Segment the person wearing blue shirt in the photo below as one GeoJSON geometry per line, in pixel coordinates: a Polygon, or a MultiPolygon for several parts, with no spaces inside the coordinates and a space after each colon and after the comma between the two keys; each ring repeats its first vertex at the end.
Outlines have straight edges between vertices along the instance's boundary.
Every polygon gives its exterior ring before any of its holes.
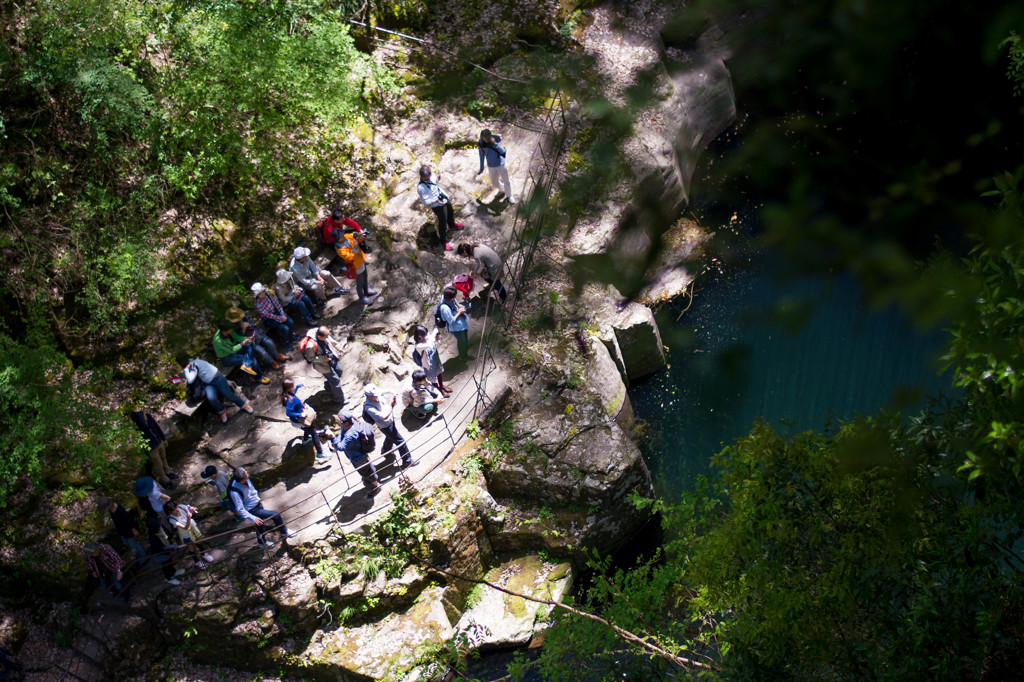
{"type": "Polygon", "coordinates": [[[330,459],[329,455],[325,454],[317,431],[314,425],[316,414],[312,407],[308,406],[296,395],[297,390],[304,384],[297,384],[291,379],[283,379],[282,384],[282,395],[281,399],[287,415],[291,423],[303,430],[304,438],[303,444],[311,440],[314,446],[316,462],[321,463],[330,459]]]}
{"type": "Polygon", "coordinates": [[[391,446],[398,450],[402,458],[402,470],[414,466],[419,462],[414,462],[409,449],[395,422],[394,408],[398,398],[390,392],[382,392],[374,383],[367,383],[364,388],[365,403],[363,407],[364,421],[368,415],[384,435],[384,443],[382,447],[382,452],[387,452],[391,446]]]}
{"type": "Polygon", "coordinates": [[[376,470],[367,453],[363,451],[361,441],[361,426],[357,427],[354,416],[347,410],[343,410],[333,417],[333,422],[339,427],[340,431],[331,441],[332,447],[337,451],[343,452],[361,476],[364,486],[368,492],[367,496],[372,498],[379,491],[380,485],[376,470]]]}
{"type": "Polygon", "coordinates": [[[266,522],[270,520],[286,539],[296,535],[285,526],[281,514],[275,511],[264,508],[258,493],[252,483],[247,470],[238,466],[233,473],[232,481],[228,489],[236,512],[245,520],[250,521],[255,525],[258,546],[272,548],[275,544],[270,540],[265,538],[266,528],[266,522]]]}
{"type": "Polygon", "coordinates": [[[501,136],[492,135],[490,129],[485,129],[481,132],[478,144],[480,163],[478,174],[483,172],[485,165],[488,168],[491,184],[499,190],[499,196],[503,195],[509,204],[515,204],[506,163],[506,149],[501,143],[501,136]]]}
{"type": "Polygon", "coordinates": [[[469,348],[468,335],[468,316],[466,310],[460,306],[456,300],[457,290],[451,286],[444,288],[443,299],[440,303],[439,309],[441,317],[445,321],[447,330],[456,338],[459,358],[465,360],[472,359],[468,352],[469,348]]]}

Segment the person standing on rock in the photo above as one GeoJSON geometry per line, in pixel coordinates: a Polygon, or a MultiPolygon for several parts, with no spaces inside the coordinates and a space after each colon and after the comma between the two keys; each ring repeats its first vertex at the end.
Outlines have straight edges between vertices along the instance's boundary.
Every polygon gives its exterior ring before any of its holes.
{"type": "Polygon", "coordinates": [[[506,148],[502,145],[500,136],[493,135],[489,129],[483,129],[480,134],[478,145],[480,164],[478,175],[484,171],[485,163],[489,173],[491,184],[499,190],[499,195],[503,195],[509,204],[515,204],[506,163],[506,148]]]}
{"type": "Polygon", "coordinates": [[[410,388],[404,391],[402,397],[404,405],[413,415],[422,420],[428,419],[431,415],[436,414],[436,410],[439,403],[444,401],[445,397],[441,395],[439,390],[428,382],[426,373],[421,369],[417,369],[412,374],[410,388]]]}
{"type": "Polygon", "coordinates": [[[115,531],[121,539],[125,546],[132,551],[141,565],[147,560],[147,554],[144,548],[137,538],[138,533],[137,524],[131,513],[113,499],[104,497],[98,500],[98,511],[108,514],[113,524],[115,531]]]}
{"type": "Polygon", "coordinates": [[[116,551],[109,545],[104,543],[88,542],[83,545],[83,557],[90,572],[93,576],[99,579],[104,590],[107,590],[126,605],[130,604],[131,598],[130,592],[123,583],[123,563],[116,551]]]}
{"type": "Polygon", "coordinates": [[[371,253],[372,249],[365,241],[366,233],[360,230],[357,224],[355,228],[348,226],[344,228],[342,237],[335,245],[336,254],[344,263],[344,271],[347,278],[355,280],[357,294],[360,302],[365,306],[371,305],[373,301],[372,297],[380,293],[377,289],[369,289],[368,274],[365,255],[371,253]]]}
{"type": "Polygon", "coordinates": [[[474,259],[474,273],[479,275],[486,281],[489,286],[487,291],[481,293],[485,301],[491,290],[496,293],[502,303],[507,300],[507,293],[500,279],[503,267],[502,259],[494,250],[484,244],[470,243],[460,243],[455,251],[458,255],[474,259]]]}
{"type": "Polygon", "coordinates": [[[170,471],[166,456],[167,438],[152,414],[139,410],[130,413],[129,417],[141,432],[147,443],[153,476],[169,489],[175,488],[178,475],[170,471]]]}
{"type": "Polygon", "coordinates": [[[235,508],[244,519],[252,522],[255,526],[257,538],[257,544],[261,547],[272,548],[275,544],[270,540],[265,538],[267,521],[272,521],[285,539],[295,535],[284,523],[279,512],[265,509],[258,493],[252,483],[246,469],[239,467],[233,471],[233,479],[229,489],[229,494],[232,498],[235,508]]]}
{"type": "Polygon", "coordinates": [[[185,366],[183,374],[187,385],[191,385],[196,381],[201,382],[204,388],[206,399],[215,412],[219,413],[221,423],[227,423],[227,412],[217,396],[225,398],[249,414],[253,414],[253,409],[249,403],[234,392],[228,384],[225,376],[212,364],[202,359],[194,358],[185,366]]]}
{"type": "Polygon", "coordinates": [[[443,291],[443,298],[438,307],[440,315],[446,324],[446,328],[456,339],[459,359],[468,360],[473,358],[469,355],[468,328],[468,315],[466,309],[460,306],[456,299],[457,291],[454,286],[448,286],[443,291]]]}
{"type": "Polygon", "coordinates": [[[344,405],[345,400],[341,384],[342,369],[340,363],[342,348],[331,335],[330,329],[326,325],[308,331],[300,345],[300,349],[305,359],[324,375],[326,388],[335,402],[340,406],[344,405]]]}
{"type": "MultiPolygon", "coordinates": [[[[313,297],[317,306],[321,307],[326,302],[327,298],[336,294],[346,294],[350,292],[335,276],[325,269],[319,268],[311,256],[311,252],[309,248],[298,246],[293,251],[293,256],[289,264],[289,269],[295,276],[300,285],[313,297]]],[[[332,247],[336,246],[332,240],[332,247]]],[[[359,229],[357,224],[355,229],[359,229]]]]}
{"type": "Polygon", "coordinates": [[[318,432],[314,424],[317,414],[313,408],[305,403],[297,396],[296,391],[304,384],[297,384],[293,379],[283,379],[282,384],[282,404],[291,423],[303,430],[304,438],[304,443],[312,441],[314,447],[316,464],[319,464],[329,460],[330,456],[325,454],[318,432]]]}
{"type": "Polygon", "coordinates": [[[257,327],[250,316],[244,310],[234,307],[230,307],[225,314],[225,319],[236,325],[239,333],[245,337],[251,337],[255,345],[266,351],[272,361],[282,362],[288,360],[286,356],[278,351],[276,344],[263,330],[257,327]]]}
{"type": "Polygon", "coordinates": [[[419,197],[423,204],[430,207],[434,212],[437,218],[437,234],[445,250],[449,251],[454,249],[448,240],[448,230],[456,230],[463,229],[464,225],[454,221],[454,210],[448,195],[438,184],[439,176],[433,173],[432,166],[424,165],[420,168],[417,189],[419,197]]]}
{"type": "Polygon", "coordinates": [[[275,294],[267,290],[261,282],[254,282],[250,288],[255,297],[255,306],[265,326],[270,330],[276,333],[286,346],[287,350],[291,350],[295,339],[293,332],[294,322],[285,312],[275,294]]]}
{"type": "Polygon", "coordinates": [[[382,446],[382,452],[388,452],[392,446],[397,449],[402,458],[402,470],[414,466],[419,462],[414,462],[405,440],[398,430],[394,417],[394,410],[397,400],[396,396],[389,392],[382,392],[374,383],[369,383],[364,386],[365,401],[363,408],[364,420],[369,417],[376,425],[384,436],[384,442],[382,446]]]}
{"type": "Polygon", "coordinates": [[[146,524],[151,558],[160,568],[166,582],[176,586],[181,584],[179,577],[185,573],[185,569],[175,569],[174,555],[180,547],[169,542],[165,535],[161,538],[162,532],[159,522],[153,519],[147,519],[146,524]]]}
{"type": "Polygon", "coordinates": [[[449,396],[452,392],[444,386],[443,377],[444,368],[436,344],[438,329],[428,332],[426,327],[419,325],[414,329],[414,348],[412,355],[413,362],[424,371],[428,380],[445,396],[449,396]]]}
{"type": "Polygon", "coordinates": [[[355,419],[350,412],[343,410],[332,418],[334,424],[339,428],[339,433],[332,440],[332,446],[336,451],[343,452],[360,475],[369,498],[376,495],[380,487],[379,479],[376,470],[367,453],[363,449],[360,429],[356,427],[355,419]]]}

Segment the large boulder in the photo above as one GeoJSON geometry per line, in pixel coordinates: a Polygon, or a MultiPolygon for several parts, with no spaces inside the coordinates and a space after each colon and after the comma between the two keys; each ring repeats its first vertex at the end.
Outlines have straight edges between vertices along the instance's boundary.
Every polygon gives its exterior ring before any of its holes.
{"type": "Polygon", "coordinates": [[[537,633],[549,626],[552,606],[529,600],[517,595],[558,602],[571,587],[573,579],[571,564],[565,563],[556,565],[544,561],[535,554],[512,560],[492,569],[484,576],[486,580],[516,594],[511,594],[478,584],[471,596],[472,605],[457,622],[456,631],[466,634],[467,640],[478,649],[482,650],[512,647],[525,644],[537,633]]]}

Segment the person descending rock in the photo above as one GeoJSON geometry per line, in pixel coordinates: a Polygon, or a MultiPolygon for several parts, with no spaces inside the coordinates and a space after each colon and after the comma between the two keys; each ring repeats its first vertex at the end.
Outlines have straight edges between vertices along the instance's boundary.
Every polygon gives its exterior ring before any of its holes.
{"type": "Polygon", "coordinates": [[[429,383],[426,373],[421,369],[417,369],[412,373],[411,386],[402,393],[403,405],[417,418],[424,420],[435,414],[439,403],[445,400],[438,389],[429,383]]]}
{"type": "Polygon", "coordinates": [[[153,476],[166,488],[175,489],[178,475],[170,471],[166,458],[167,438],[152,414],[139,410],[130,413],[129,417],[142,433],[147,443],[153,476]]]}
{"type": "Polygon", "coordinates": [[[435,329],[429,332],[425,326],[417,325],[414,331],[414,349],[412,353],[413,362],[426,373],[426,378],[445,396],[451,395],[451,391],[444,386],[443,377],[444,368],[436,344],[437,337],[439,330],[435,329]]]}
{"type": "Polygon", "coordinates": [[[115,530],[124,545],[133,552],[140,564],[146,563],[147,554],[144,548],[137,538],[138,530],[136,521],[130,512],[113,499],[104,497],[98,500],[98,511],[109,515],[115,530]]]}
{"type": "Polygon", "coordinates": [[[297,384],[293,379],[283,379],[282,384],[282,403],[290,422],[303,430],[305,442],[312,441],[314,447],[316,463],[322,463],[329,460],[330,456],[325,453],[317,430],[314,425],[317,415],[316,411],[297,396],[297,391],[304,384],[297,384]]]}
{"type": "Polygon", "coordinates": [[[123,583],[122,560],[111,546],[104,543],[88,542],[83,545],[83,557],[91,574],[100,580],[102,587],[126,605],[131,603],[131,593],[123,583]]]}
{"type": "Polygon", "coordinates": [[[227,412],[217,396],[224,397],[246,412],[252,414],[254,410],[249,403],[234,392],[228,384],[226,378],[215,366],[205,360],[194,358],[186,365],[183,372],[187,386],[199,381],[203,385],[206,399],[219,415],[222,423],[227,423],[227,412]]]}
{"type": "Polygon", "coordinates": [[[235,307],[230,307],[225,314],[225,319],[233,323],[240,334],[246,337],[251,337],[256,345],[266,351],[271,361],[271,366],[275,369],[279,368],[273,365],[273,361],[282,362],[287,360],[287,356],[278,351],[276,343],[261,329],[257,326],[247,312],[235,307]]]}
{"type": "Polygon", "coordinates": [[[172,585],[180,585],[181,581],[177,578],[185,573],[185,569],[176,569],[174,563],[174,556],[180,547],[175,544],[171,544],[161,529],[160,525],[155,519],[147,519],[146,525],[151,558],[160,568],[166,582],[172,585]]]}
{"type": "Polygon", "coordinates": [[[419,197],[423,204],[430,207],[434,212],[437,218],[437,234],[444,249],[449,251],[454,249],[448,240],[448,230],[456,230],[463,229],[464,225],[454,221],[454,210],[448,196],[438,184],[439,175],[434,174],[431,166],[424,165],[420,168],[417,189],[419,197]]]}
{"type": "Polygon", "coordinates": [[[276,271],[276,282],[273,288],[276,295],[286,311],[299,315],[307,324],[312,326],[321,316],[316,306],[296,280],[293,272],[282,268],[276,271]]]}
{"type": "Polygon", "coordinates": [[[267,520],[273,522],[284,538],[289,538],[295,535],[284,523],[279,512],[265,509],[258,493],[252,483],[246,469],[239,467],[234,470],[231,483],[229,487],[229,492],[235,507],[244,519],[252,522],[255,526],[257,538],[257,544],[262,547],[271,548],[275,545],[271,540],[265,538],[267,520]]]}
{"type": "Polygon", "coordinates": [[[355,227],[346,225],[342,232],[342,238],[335,243],[336,254],[344,263],[343,270],[346,277],[355,280],[360,303],[366,306],[373,304],[372,297],[380,294],[378,290],[369,288],[365,254],[370,254],[372,250],[365,240],[366,232],[361,230],[354,222],[350,221],[355,227]]]}
{"type": "Polygon", "coordinates": [[[279,367],[278,363],[270,358],[265,349],[254,344],[252,337],[246,337],[235,331],[235,325],[225,319],[218,321],[218,329],[213,338],[213,347],[216,355],[223,366],[228,367],[238,366],[242,371],[255,377],[262,384],[267,384],[271,380],[263,375],[262,369],[255,356],[256,348],[272,366],[279,367]]]}
{"type": "Polygon", "coordinates": [[[252,284],[250,288],[255,297],[255,305],[258,313],[267,329],[275,333],[285,345],[287,350],[291,350],[295,339],[293,332],[294,322],[285,312],[275,294],[267,290],[263,283],[257,282],[252,284]]]}
{"type": "MultiPolygon", "coordinates": [[[[329,296],[337,294],[346,294],[350,292],[335,276],[325,269],[319,268],[311,256],[311,252],[309,248],[298,246],[293,251],[293,256],[289,264],[289,269],[295,276],[300,285],[313,297],[317,306],[322,306],[329,296]]],[[[332,249],[336,246],[332,241],[332,249]]],[[[340,227],[337,233],[341,234],[340,227]]]]}
{"type": "Polygon", "coordinates": [[[394,407],[397,401],[396,396],[389,392],[383,392],[374,383],[369,383],[364,386],[365,401],[363,408],[364,420],[368,416],[376,425],[384,436],[382,451],[386,453],[393,447],[397,449],[402,458],[402,470],[414,466],[419,462],[414,462],[408,447],[395,422],[394,415],[394,407]]]}
{"type": "Polygon", "coordinates": [[[464,360],[472,359],[468,352],[469,348],[468,335],[468,315],[466,311],[456,300],[457,290],[452,286],[447,286],[443,292],[443,298],[438,307],[439,312],[446,325],[446,329],[455,337],[457,343],[458,357],[464,360]]]}
{"type": "Polygon", "coordinates": [[[332,446],[336,451],[343,452],[360,475],[369,497],[375,496],[379,490],[380,485],[376,470],[367,453],[363,448],[363,440],[361,429],[350,412],[343,410],[332,418],[333,423],[338,427],[339,432],[332,440],[332,446]]]}
{"type": "Polygon", "coordinates": [[[460,243],[455,251],[458,255],[474,259],[474,273],[482,276],[489,286],[487,290],[480,293],[485,300],[491,291],[495,292],[502,302],[506,301],[507,295],[505,288],[499,279],[503,268],[502,260],[495,251],[486,245],[473,243],[460,243]]]}
{"type": "Polygon", "coordinates": [[[334,401],[340,406],[344,405],[345,400],[341,385],[341,379],[342,369],[340,363],[342,348],[331,335],[330,329],[325,326],[308,331],[300,345],[300,349],[306,361],[314,366],[325,378],[324,384],[334,401]]]}
{"type": "Polygon", "coordinates": [[[483,172],[486,163],[492,185],[499,190],[499,196],[503,195],[509,204],[514,204],[515,200],[513,195],[506,162],[506,149],[501,143],[501,136],[492,135],[490,129],[483,129],[480,134],[478,145],[480,164],[479,174],[483,172]]]}

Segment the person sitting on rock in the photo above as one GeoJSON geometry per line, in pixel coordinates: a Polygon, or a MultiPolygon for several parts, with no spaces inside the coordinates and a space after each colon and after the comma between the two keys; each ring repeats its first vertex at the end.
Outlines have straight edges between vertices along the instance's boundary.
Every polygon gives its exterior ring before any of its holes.
{"type": "Polygon", "coordinates": [[[313,325],[321,316],[313,302],[296,280],[293,272],[279,268],[276,272],[276,282],[274,286],[274,292],[285,309],[293,314],[297,313],[308,325],[313,325]]]}
{"type": "Polygon", "coordinates": [[[324,387],[338,405],[343,406],[345,401],[341,383],[342,370],[340,360],[343,349],[332,336],[329,328],[324,325],[318,328],[309,330],[300,344],[300,349],[306,361],[314,366],[325,378],[324,387]]]}
{"type": "Polygon", "coordinates": [[[502,260],[494,250],[484,244],[468,243],[460,243],[455,251],[458,255],[474,259],[474,273],[482,276],[489,286],[487,290],[480,293],[483,298],[489,295],[490,291],[494,291],[502,302],[506,302],[507,294],[505,288],[499,279],[503,268],[502,260]]]}
{"type": "Polygon", "coordinates": [[[444,386],[443,377],[444,368],[436,344],[438,328],[428,332],[427,328],[421,325],[417,325],[414,330],[414,348],[412,354],[413,362],[426,373],[427,379],[445,396],[451,395],[451,391],[444,386]]]}
{"type": "Polygon", "coordinates": [[[304,438],[304,443],[312,441],[315,452],[315,459],[317,464],[330,460],[330,456],[325,453],[317,430],[314,425],[317,414],[315,410],[300,399],[295,392],[304,384],[297,384],[293,379],[283,379],[282,384],[282,403],[290,422],[303,430],[304,438]]]}
{"type": "Polygon", "coordinates": [[[371,418],[384,436],[382,451],[386,453],[393,448],[398,450],[402,458],[401,468],[406,469],[415,465],[419,462],[414,462],[408,447],[395,422],[394,409],[397,399],[392,393],[381,391],[374,383],[369,383],[364,386],[365,401],[363,408],[363,419],[371,418]]]}
{"type": "Polygon", "coordinates": [[[259,495],[251,481],[247,469],[238,467],[234,470],[229,490],[234,506],[242,517],[255,525],[258,547],[273,548],[274,542],[265,538],[267,520],[273,522],[284,538],[289,538],[295,535],[284,523],[280,513],[272,510],[265,509],[259,495]]]}
{"type": "Polygon", "coordinates": [[[368,274],[365,255],[371,253],[371,248],[365,241],[366,232],[346,225],[343,231],[342,239],[335,244],[336,255],[343,261],[343,270],[346,277],[350,279],[355,279],[357,293],[360,301],[365,307],[373,303],[372,297],[377,295],[379,291],[375,289],[370,289],[368,283],[368,274]]]}
{"type": "MultiPolygon", "coordinates": [[[[298,246],[293,251],[293,256],[288,268],[295,276],[300,285],[313,297],[317,306],[322,306],[329,296],[349,293],[349,289],[345,287],[335,276],[325,269],[319,268],[311,256],[311,252],[309,248],[298,246]]],[[[336,247],[332,240],[332,247],[336,247]]]]}
{"type": "Polygon", "coordinates": [[[424,164],[419,171],[419,181],[417,185],[418,196],[424,205],[432,209],[437,219],[437,235],[444,249],[449,251],[454,249],[448,240],[448,230],[456,230],[463,229],[464,225],[454,221],[454,210],[447,194],[438,184],[439,175],[433,173],[432,167],[424,164]]]}
{"type": "Polygon", "coordinates": [[[427,372],[419,368],[412,373],[411,386],[401,394],[403,403],[408,411],[421,420],[425,420],[436,413],[438,404],[444,401],[445,397],[441,395],[440,391],[428,382],[427,372]]]}
{"type": "Polygon", "coordinates": [[[177,533],[180,543],[184,544],[193,557],[195,568],[204,568],[215,560],[213,556],[203,550],[198,541],[202,534],[193,517],[198,510],[194,507],[184,503],[176,504],[168,517],[170,523],[177,533]]]}
{"type": "Polygon", "coordinates": [[[293,320],[286,314],[275,294],[267,290],[263,283],[257,282],[252,284],[250,288],[255,297],[255,304],[257,311],[266,327],[278,335],[288,350],[292,349],[295,338],[292,331],[294,324],[293,320]]]}
{"type": "Polygon", "coordinates": [[[271,380],[264,376],[259,363],[256,359],[255,354],[257,347],[275,369],[279,368],[278,363],[270,358],[265,349],[254,344],[252,337],[246,337],[235,331],[235,325],[226,320],[219,320],[218,329],[213,338],[213,346],[215,353],[223,366],[228,367],[238,366],[242,371],[255,377],[262,384],[267,384],[271,380]]]}
{"type": "Polygon", "coordinates": [[[197,381],[201,382],[204,388],[206,399],[215,412],[219,413],[221,423],[227,423],[227,412],[218,396],[225,398],[249,414],[253,414],[253,409],[249,403],[234,392],[228,384],[225,376],[213,364],[201,359],[193,358],[185,367],[183,372],[186,384],[190,385],[197,381]]]}
{"type": "Polygon", "coordinates": [[[361,230],[360,226],[353,220],[347,217],[341,208],[335,208],[331,214],[317,223],[317,238],[320,243],[331,246],[333,248],[335,244],[341,241],[343,232],[347,226],[356,230],[361,230]]]}
{"type": "Polygon", "coordinates": [[[142,433],[146,441],[153,475],[165,488],[172,489],[176,487],[177,474],[171,472],[166,458],[167,440],[164,433],[155,419],[150,413],[139,410],[130,413],[129,417],[142,433]]]}
{"type": "Polygon", "coordinates": [[[247,312],[235,307],[230,307],[225,314],[225,319],[236,325],[237,332],[244,336],[253,338],[254,344],[267,352],[271,361],[284,362],[288,357],[278,351],[276,343],[260,328],[254,322],[247,312]]]}
{"type": "Polygon", "coordinates": [[[343,410],[332,418],[332,423],[338,428],[338,433],[332,440],[332,446],[336,451],[344,453],[361,477],[364,486],[371,498],[376,495],[380,487],[379,479],[376,470],[367,453],[363,451],[361,439],[361,431],[356,426],[355,418],[350,412],[343,410]]]}
{"type": "Polygon", "coordinates": [[[232,500],[228,494],[228,490],[231,480],[231,475],[223,471],[219,471],[215,465],[208,465],[200,475],[206,484],[213,486],[217,493],[221,507],[232,512],[236,522],[240,522],[242,519],[233,505],[232,500]]]}
{"type": "Polygon", "coordinates": [[[104,543],[86,542],[83,546],[83,557],[91,574],[100,580],[102,587],[126,605],[131,603],[131,593],[123,582],[123,562],[115,550],[109,545],[104,543]]]}

